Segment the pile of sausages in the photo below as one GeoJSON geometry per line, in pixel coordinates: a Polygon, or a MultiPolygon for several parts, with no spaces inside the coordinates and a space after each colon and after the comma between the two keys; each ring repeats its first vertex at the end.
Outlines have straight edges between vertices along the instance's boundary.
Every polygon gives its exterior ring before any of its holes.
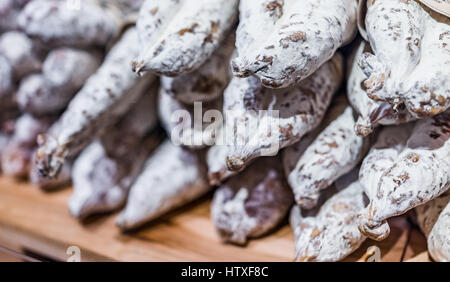
{"type": "Polygon", "coordinates": [[[389,218],[404,215],[415,221],[427,237],[429,254],[436,261],[450,261],[450,109],[450,19],[413,0],[84,0],[76,6],[76,1],[42,0],[2,0],[0,5],[0,149],[2,173],[29,180],[44,189],[54,189],[72,184],[74,189],[68,204],[71,214],[81,220],[93,214],[122,210],[116,221],[121,230],[133,229],[213,191],[211,217],[223,242],[242,245],[275,229],[289,216],[295,239],[295,259],[299,261],[339,261],[355,251],[366,239],[383,240],[389,236],[389,218]],[[200,115],[203,122],[210,110],[223,113],[223,123],[207,134],[213,120],[194,127],[194,117],[200,115]],[[275,143],[275,148],[269,156],[263,152],[275,143]]]}

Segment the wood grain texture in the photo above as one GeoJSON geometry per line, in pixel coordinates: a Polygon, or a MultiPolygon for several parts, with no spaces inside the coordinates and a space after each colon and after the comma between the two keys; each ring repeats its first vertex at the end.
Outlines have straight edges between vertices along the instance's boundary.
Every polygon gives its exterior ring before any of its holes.
{"type": "MultiPolygon", "coordinates": [[[[268,236],[252,241],[245,247],[222,244],[210,219],[210,196],[169,214],[159,220],[133,232],[123,234],[114,225],[116,214],[97,216],[81,223],[70,216],[67,207],[67,200],[71,193],[70,189],[48,193],[42,191],[23,182],[16,182],[6,177],[0,177],[0,244],[15,250],[29,250],[64,262],[68,257],[66,251],[69,246],[78,246],[81,250],[81,261],[108,261],[112,260],[123,261],[292,261],[294,253],[293,235],[287,223],[268,236]]],[[[359,250],[349,257],[347,261],[360,261],[370,246],[378,246],[381,250],[382,261],[398,261],[412,259],[419,254],[419,260],[426,260],[421,252],[425,245],[424,238],[417,237],[414,241],[415,247],[405,252],[411,227],[404,217],[391,220],[391,236],[383,242],[366,241],[359,250]]]]}
{"type": "Polygon", "coordinates": [[[13,254],[13,253],[2,250],[0,250],[0,262],[21,262],[22,260],[18,256],[13,254]]]}

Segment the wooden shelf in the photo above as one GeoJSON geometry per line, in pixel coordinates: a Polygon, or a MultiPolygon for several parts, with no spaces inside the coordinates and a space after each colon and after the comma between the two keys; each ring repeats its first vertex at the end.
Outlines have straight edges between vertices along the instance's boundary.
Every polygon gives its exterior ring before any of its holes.
{"type": "MultiPolygon", "coordinates": [[[[57,260],[66,261],[69,256],[65,252],[70,245],[80,247],[82,261],[247,261],[292,261],[294,250],[293,235],[287,223],[269,236],[252,241],[244,248],[221,243],[209,218],[210,197],[206,197],[134,232],[123,234],[114,225],[116,214],[99,216],[91,219],[87,222],[81,223],[70,216],[67,207],[67,201],[72,189],[50,192],[45,192],[24,182],[20,183],[6,177],[0,177],[0,244],[16,251],[30,251],[57,260]]],[[[378,246],[381,250],[382,261],[428,261],[425,240],[419,231],[416,230],[402,217],[391,221],[391,236],[383,242],[366,241],[347,261],[359,261],[369,246],[378,246]]]]}

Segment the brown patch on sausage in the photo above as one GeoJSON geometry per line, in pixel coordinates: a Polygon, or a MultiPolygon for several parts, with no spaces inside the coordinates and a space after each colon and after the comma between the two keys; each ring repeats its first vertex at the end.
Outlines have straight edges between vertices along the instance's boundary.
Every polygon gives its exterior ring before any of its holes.
{"type": "Polygon", "coordinates": [[[420,159],[419,155],[415,153],[411,153],[409,154],[408,154],[407,158],[412,161],[412,162],[417,163],[420,159]]]}
{"type": "Polygon", "coordinates": [[[337,143],[335,142],[331,142],[333,143],[328,143],[327,145],[332,148],[338,148],[339,147],[337,143]]]}
{"type": "Polygon", "coordinates": [[[305,33],[300,31],[298,31],[288,36],[283,38],[279,41],[282,47],[286,49],[287,48],[289,47],[289,42],[293,42],[306,41],[307,37],[305,33]]]}
{"type": "Polygon", "coordinates": [[[186,28],[182,29],[179,31],[178,32],[179,35],[182,36],[187,33],[190,32],[188,33],[193,33],[196,27],[198,27],[198,25],[199,24],[195,23],[189,28],[186,28]]]}
{"type": "Polygon", "coordinates": [[[318,237],[320,234],[320,232],[316,227],[311,234],[311,237],[312,239],[318,237]]]}
{"type": "Polygon", "coordinates": [[[155,15],[158,11],[158,7],[154,7],[156,8],[153,8],[150,12],[151,15],[155,15]]]}
{"type": "Polygon", "coordinates": [[[271,16],[277,15],[276,16],[279,18],[281,18],[283,14],[283,5],[277,1],[273,1],[269,3],[268,3],[266,7],[267,10],[271,12],[271,16]]]}

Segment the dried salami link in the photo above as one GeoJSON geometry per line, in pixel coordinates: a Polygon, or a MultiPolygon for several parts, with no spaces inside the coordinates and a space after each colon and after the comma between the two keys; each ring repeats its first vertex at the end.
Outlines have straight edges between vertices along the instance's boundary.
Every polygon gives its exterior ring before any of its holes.
{"type": "Polygon", "coordinates": [[[54,118],[36,118],[28,114],[23,114],[16,122],[14,132],[5,148],[1,158],[3,172],[8,175],[21,178],[28,176],[30,170],[33,153],[37,146],[36,139],[38,135],[46,131],[49,127],[54,118]]]}
{"type": "Polygon", "coordinates": [[[226,242],[237,244],[245,244],[249,239],[258,237],[263,235],[279,225],[285,217],[293,202],[292,194],[284,177],[279,158],[275,157],[273,158],[262,158],[257,161],[240,174],[232,178],[224,184],[215,192],[211,210],[211,215],[217,230],[221,238],[226,242]]]}
{"type": "Polygon", "coordinates": [[[363,137],[371,134],[378,125],[389,125],[405,123],[415,119],[406,109],[403,104],[395,108],[387,102],[378,102],[369,98],[367,95],[363,84],[367,77],[358,65],[358,59],[369,46],[363,41],[359,46],[352,62],[351,72],[347,84],[347,94],[349,101],[359,116],[356,122],[355,129],[356,134],[363,137]]]}
{"type": "Polygon", "coordinates": [[[413,115],[422,118],[438,114],[447,110],[450,106],[450,82],[448,78],[450,75],[450,19],[445,23],[438,22],[430,18],[429,27],[423,39],[423,46],[421,58],[417,67],[411,75],[409,81],[410,90],[404,100],[407,108],[413,115]]]}
{"type": "Polygon", "coordinates": [[[12,76],[16,82],[26,75],[33,72],[40,71],[41,67],[40,54],[40,49],[36,43],[25,35],[24,33],[16,31],[11,31],[1,35],[0,40],[0,52],[10,63],[12,70],[12,76]]]}
{"type": "Polygon", "coordinates": [[[126,230],[138,227],[147,222],[155,219],[170,211],[175,209],[196,199],[203,195],[211,189],[207,183],[206,176],[206,168],[203,162],[202,153],[190,151],[182,147],[173,145],[170,141],[165,141],[149,158],[146,163],[142,172],[131,188],[125,208],[117,219],[116,223],[122,230],[126,230]]]}
{"type": "Polygon", "coordinates": [[[404,150],[398,156],[391,166],[386,169],[376,183],[376,190],[371,192],[369,206],[360,213],[359,227],[362,233],[376,240],[381,240],[387,237],[390,231],[386,219],[403,214],[409,210],[436,198],[450,187],[450,143],[449,139],[450,135],[450,113],[446,112],[439,115],[417,122],[404,150]]]}
{"type": "MultiPolygon", "coordinates": [[[[407,86],[401,83],[411,72],[417,65],[420,59],[421,43],[425,30],[425,16],[417,1],[385,0],[379,1],[369,1],[368,9],[365,22],[369,41],[376,56],[367,53],[360,57],[360,64],[366,74],[369,78],[365,83],[369,95],[385,87],[385,90],[377,96],[385,95],[389,95],[388,91],[397,90],[405,90],[395,88],[407,86]],[[387,81],[388,77],[394,78],[387,81]]],[[[382,98],[370,96],[372,98],[382,98]]]]}
{"type": "Polygon", "coordinates": [[[94,51],[89,52],[70,48],[59,48],[50,52],[43,64],[43,72],[40,74],[33,74],[27,77],[21,82],[17,95],[18,104],[21,110],[37,115],[57,113],[64,109],[76,93],[96,70],[101,63],[101,54],[94,51]]]}
{"type": "Polygon", "coordinates": [[[209,103],[198,103],[193,106],[183,104],[177,100],[172,96],[162,87],[159,92],[158,106],[159,116],[163,127],[166,131],[167,134],[176,145],[183,145],[193,149],[201,149],[214,143],[215,136],[214,132],[208,132],[207,130],[210,125],[203,122],[203,118],[208,111],[215,111],[220,113],[220,110],[222,106],[222,99],[218,99],[209,103]]]}
{"type": "Polygon", "coordinates": [[[359,248],[366,238],[366,237],[359,232],[357,216],[361,209],[365,207],[363,188],[358,181],[355,181],[325,201],[316,214],[308,215],[304,216],[300,207],[296,205],[292,208],[290,216],[290,223],[294,233],[296,250],[295,255],[297,261],[338,261],[343,259],[359,248]]]}
{"type": "Polygon", "coordinates": [[[253,159],[265,154],[272,154],[277,153],[279,149],[293,144],[300,140],[304,135],[319,125],[335,93],[338,89],[342,78],[342,58],[341,54],[336,54],[331,60],[321,66],[317,72],[294,87],[282,89],[269,89],[264,87],[256,77],[240,78],[234,78],[224,93],[225,126],[227,131],[227,138],[232,138],[226,142],[230,147],[230,151],[227,157],[227,167],[233,171],[239,171],[253,159]]]}
{"type": "Polygon", "coordinates": [[[111,42],[118,36],[121,29],[121,21],[120,17],[108,9],[104,9],[95,2],[97,1],[87,0],[81,1],[80,7],[70,7],[67,1],[51,0],[34,0],[26,5],[20,14],[18,19],[20,27],[25,33],[31,37],[40,39],[44,43],[49,46],[83,46],[83,47],[96,45],[103,46],[111,42]]]}
{"type": "Polygon", "coordinates": [[[310,209],[316,206],[320,195],[320,191],[326,189],[337,179],[348,172],[359,163],[366,150],[369,141],[355,135],[353,131],[355,123],[352,108],[348,105],[338,117],[322,130],[320,134],[315,139],[307,148],[298,159],[294,169],[289,174],[288,181],[294,193],[296,201],[303,209],[310,209]]]}
{"type": "Polygon", "coordinates": [[[179,101],[186,104],[193,104],[196,102],[210,102],[221,97],[231,78],[231,74],[228,62],[229,62],[234,50],[234,36],[229,36],[218,50],[200,67],[195,71],[175,77],[161,77],[161,87],[169,94],[179,101]]]}
{"type": "Polygon", "coordinates": [[[74,217],[83,218],[95,213],[113,211],[122,206],[125,202],[129,189],[141,171],[149,154],[157,147],[161,140],[160,133],[148,134],[157,125],[156,110],[156,86],[153,93],[143,96],[122,120],[102,136],[100,140],[95,141],[86,148],[75,161],[73,172],[74,192],[69,201],[69,210],[74,217]]]}
{"type": "Polygon", "coordinates": [[[450,190],[437,198],[422,205],[417,207],[415,210],[417,217],[417,222],[427,238],[428,251],[434,260],[444,262],[450,261],[450,190]]]}
{"type": "Polygon", "coordinates": [[[279,0],[275,1],[267,0],[240,0],[240,21],[237,33],[237,43],[238,57],[233,60],[232,65],[234,76],[245,77],[255,75],[260,78],[265,87],[276,88],[292,86],[312,74],[323,64],[330,59],[338,48],[353,37],[356,31],[356,22],[357,0],[279,0]]]}
{"type": "Polygon", "coordinates": [[[42,135],[39,139],[40,148],[37,153],[35,161],[42,176],[51,177],[56,176],[66,157],[74,156],[95,139],[107,128],[118,121],[120,117],[124,115],[146,90],[153,81],[153,77],[137,78],[129,69],[129,64],[132,58],[138,52],[137,41],[137,34],[135,29],[129,29],[109,53],[101,66],[94,75],[89,78],[83,87],[76,95],[57,123],[53,126],[46,135],[42,135]]]}
{"type": "Polygon", "coordinates": [[[137,24],[141,45],[141,50],[140,54],[133,63],[133,70],[139,74],[147,71],[151,71],[161,75],[174,76],[197,69],[210,58],[225,38],[237,18],[238,0],[171,0],[167,1],[147,0],[142,6],[137,24]]]}
{"type": "Polygon", "coordinates": [[[359,63],[368,78],[364,82],[369,97],[375,100],[387,102],[395,108],[403,104],[414,117],[423,118],[444,112],[450,105],[450,83],[448,79],[450,72],[450,20],[444,17],[437,18],[432,12],[425,9],[416,1],[390,0],[368,1],[369,6],[365,22],[368,38],[375,54],[365,53],[360,56],[359,63]]]}

